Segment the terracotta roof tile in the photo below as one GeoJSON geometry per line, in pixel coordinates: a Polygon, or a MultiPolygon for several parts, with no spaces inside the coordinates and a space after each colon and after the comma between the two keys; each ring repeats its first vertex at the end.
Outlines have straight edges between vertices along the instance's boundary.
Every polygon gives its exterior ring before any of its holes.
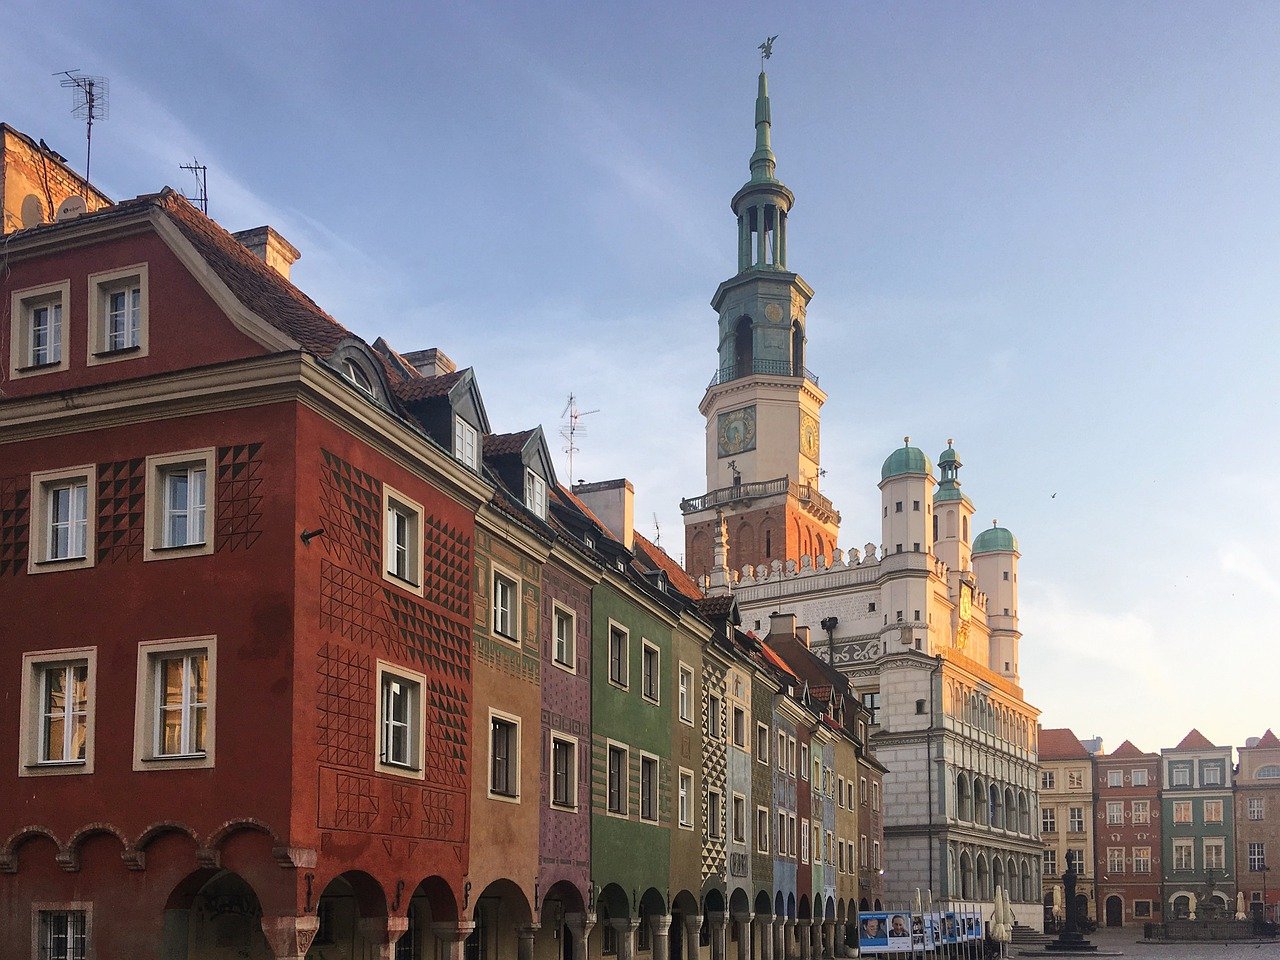
{"type": "Polygon", "coordinates": [[[1269,747],[1271,748],[1280,747],[1280,738],[1277,738],[1270,728],[1268,728],[1257,744],[1256,747],[1269,747]]]}
{"type": "Polygon", "coordinates": [[[734,598],[730,593],[705,597],[698,602],[699,612],[704,616],[710,618],[722,618],[727,617],[732,613],[734,598]]]}
{"type": "Polygon", "coordinates": [[[1066,728],[1041,729],[1039,736],[1039,759],[1044,760],[1069,759],[1088,759],[1090,755],[1083,745],[1070,729],[1066,728]]]}
{"type": "Polygon", "coordinates": [[[650,563],[665,573],[672,586],[685,597],[691,600],[698,601],[703,599],[703,594],[694,580],[662,549],[637,532],[633,532],[634,541],[638,551],[643,553],[650,563]]]}
{"type": "Polygon", "coordinates": [[[1192,750],[1215,749],[1216,745],[1211,742],[1202,734],[1197,729],[1193,728],[1174,749],[1181,750],[1192,750]]]}
{"type": "Polygon", "coordinates": [[[486,434],[483,439],[483,454],[486,458],[507,455],[521,452],[535,430],[526,430],[521,432],[502,434],[486,434]]]}
{"type": "Polygon", "coordinates": [[[780,656],[776,652],[772,650],[768,643],[761,642],[761,651],[766,661],[774,667],[782,672],[793,681],[798,682],[798,678],[780,656]]]}
{"type": "Polygon", "coordinates": [[[1121,745],[1105,758],[1099,759],[1124,758],[1131,758],[1136,759],[1145,758],[1149,758],[1153,755],[1146,754],[1138,748],[1129,740],[1125,740],[1121,745]]]}
{"type": "Polygon", "coordinates": [[[466,370],[452,373],[427,377],[418,377],[404,381],[396,387],[396,394],[402,401],[411,402],[445,396],[465,376],[466,370]]]}

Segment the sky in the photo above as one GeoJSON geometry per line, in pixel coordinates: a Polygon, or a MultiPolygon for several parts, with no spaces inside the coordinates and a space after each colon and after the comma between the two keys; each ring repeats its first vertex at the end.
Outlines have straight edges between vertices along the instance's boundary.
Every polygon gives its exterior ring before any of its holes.
{"type": "Polygon", "coordinates": [[[83,165],[84,131],[54,73],[73,68],[110,78],[110,116],[94,128],[93,181],[114,198],[194,185],[182,162],[207,163],[211,215],[231,231],[271,223],[302,252],[293,280],[348,328],[406,351],[435,346],[476,373],[496,432],[544,425],[562,481],[627,476],[636,486],[637,528],[681,556],[680,498],[705,493],[701,396],[716,365],[714,289],[736,271],[735,227],[728,201],[748,176],[759,42],[778,34],[769,69],[777,174],[797,195],[789,223],[788,262],[817,291],[808,313],[808,360],[830,397],[823,411],[823,489],[843,513],[841,547],[879,539],[879,464],[907,435],[934,458],[954,437],[979,529],[996,518],[1020,540],[1021,682],[1045,724],[1153,751],[1175,745],[1193,725],[1216,743],[1240,745],[1280,722],[1275,611],[1280,602],[1278,311],[1280,300],[1280,6],[1270,3],[373,3],[69,4],[9,0],[0,70],[0,117],[83,165]],[[569,393],[588,415],[571,477],[558,434],[569,393]]]}

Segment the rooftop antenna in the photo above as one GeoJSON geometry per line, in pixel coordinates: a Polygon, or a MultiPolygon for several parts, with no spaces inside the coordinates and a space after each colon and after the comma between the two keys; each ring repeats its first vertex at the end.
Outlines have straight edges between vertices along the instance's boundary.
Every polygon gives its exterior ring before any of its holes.
{"type": "Polygon", "coordinates": [[[577,437],[585,433],[585,428],[580,424],[583,418],[601,411],[597,409],[582,411],[578,408],[575,394],[570,393],[565,407],[561,415],[563,423],[558,435],[565,441],[564,451],[568,454],[568,464],[569,476],[573,478],[574,462],[574,456],[580,449],[576,443],[577,437]]]}
{"type": "Polygon", "coordinates": [[[109,84],[106,77],[82,75],[77,68],[53,74],[62,78],[60,85],[73,91],[73,116],[86,122],[86,161],[84,179],[86,191],[86,203],[90,202],[90,169],[92,134],[92,127],[95,120],[106,120],[109,115],[109,84]]]}
{"type": "Polygon", "coordinates": [[[655,511],[653,515],[653,519],[655,530],[655,545],[661,547],[661,533],[659,519],[655,511]]]}
{"type": "Polygon", "coordinates": [[[198,206],[203,214],[208,215],[207,166],[200,163],[194,156],[190,164],[180,164],[180,169],[192,173],[195,178],[197,187],[197,193],[195,197],[186,197],[187,200],[198,206]]]}

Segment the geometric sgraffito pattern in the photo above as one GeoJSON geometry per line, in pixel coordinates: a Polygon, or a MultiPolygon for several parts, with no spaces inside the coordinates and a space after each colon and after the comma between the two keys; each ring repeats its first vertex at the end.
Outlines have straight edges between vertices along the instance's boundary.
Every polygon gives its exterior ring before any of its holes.
{"type": "Polygon", "coordinates": [[[264,465],[261,456],[262,443],[252,443],[217,448],[217,547],[218,551],[250,548],[261,535],[263,521],[261,508],[264,465]]]}
{"type": "Polygon", "coordinates": [[[98,563],[137,559],[142,556],[144,529],[145,491],[145,461],[142,457],[128,460],[97,464],[97,559],[98,563]]]}
{"type": "Polygon", "coordinates": [[[366,653],[346,649],[338,645],[324,644],[319,651],[319,680],[317,689],[319,716],[317,739],[320,761],[346,767],[365,768],[373,754],[373,659],[366,653]]]}
{"type": "Polygon", "coordinates": [[[471,544],[465,533],[432,516],[424,518],[424,598],[450,613],[466,618],[470,617],[472,564],[471,544]]]}
{"type": "Polygon", "coordinates": [[[381,583],[373,581],[361,573],[347,569],[321,558],[321,590],[320,603],[321,625],[363,647],[371,647],[385,634],[385,618],[381,583]]]}
{"type": "Polygon", "coordinates": [[[30,490],[28,477],[11,477],[0,479],[0,576],[25,570],[27,564],[30,520],[30,490]]]}
{"type": "MultiPolygon", "coordinates": [[[[714,736],[704,742],[702,769],[703,782],[708,784],[723,783],[726,775],[727,759],[724,741],[725,729],[725,670],[708,662],[704,662],[702,699],[703,715],[708,716],[707,697],[712,694],[719,697],[721,706],[719,712],[721,729],[714,732],[714,736]]],[[[704,882],[709,876],[723,874],[726,856],[725,831],[722,826],[716,833],[716,837],[704,839],[702,849],[702,870],[704,882]]],[[[701,802],[705,823],[708,810],[707,793],[703,791],[701,802]]],[[[725,800],[721,799],[719,816],[724,817],[727,813],[725,800]]]]}
{"type": "Polygon", "coordinates": [[[351,773],[321,767],[318,773],[318,825],[323,828],[381,834],[393,837],[454,842],[464,839],[469,797],[465,791],[444,791],[429,785],[373,775],[351,773]]]}
{"type": "Polygon", "coordinates": [[[368,777],[338,774],[336,784],[337,801],[334,827],[366,831],[371,826],[379,811],[378,799],[373,796],[372,783],[368,777]]]}
{"type": "Polygon", "coordinates": [[[379,481],[326,450],[321,450],[324,466],[321,479],[321,513],[325,535],[321,540],[323,547],[336,560],[380,575],[380,519],[382,504],[381,485],[379,481]]]}

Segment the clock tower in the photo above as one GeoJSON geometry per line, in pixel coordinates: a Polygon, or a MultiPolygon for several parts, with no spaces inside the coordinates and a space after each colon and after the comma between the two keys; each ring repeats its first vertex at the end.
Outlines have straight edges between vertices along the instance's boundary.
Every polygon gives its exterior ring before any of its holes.
{"type": "Polygon", "coordinates": [[[750,159],[751,178],[730,201],[737,224],[737,275],[721,283],[710,303],[718,315],[718,363],[699,409],[706,420],[706,494],[682,501],[686,532],[686,567],[695,578],[710,572],[720,515],[727,521],[730,568],[790,561],[800,564],[803,556],[832,558],[841,518],[829,500],[820,493],[820,409],[827,397],[805,363],[806,311],[814,292],[801,277],[787,268],[788,219],[795,195],[776,177],[766,73],[759,74],[755,116],[756,148],[750,159]]]}

